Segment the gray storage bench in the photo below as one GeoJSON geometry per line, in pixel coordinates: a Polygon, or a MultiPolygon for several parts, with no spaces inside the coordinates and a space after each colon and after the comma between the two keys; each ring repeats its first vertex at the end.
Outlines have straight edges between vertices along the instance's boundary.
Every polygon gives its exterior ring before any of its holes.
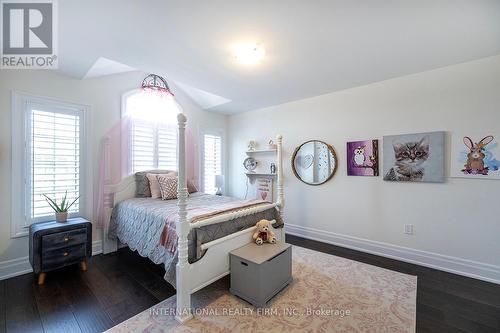
{"type": "Polygon", "coordinates": [[[289,244],[279,242],[275,244],[266,243],[262,245],[251,243],[230,252],[230,261],[231,283],[230,292],[235,295],[247,301],[258,308],[264,307],[268,301],[292,281],[292,246],[289,244]]]}

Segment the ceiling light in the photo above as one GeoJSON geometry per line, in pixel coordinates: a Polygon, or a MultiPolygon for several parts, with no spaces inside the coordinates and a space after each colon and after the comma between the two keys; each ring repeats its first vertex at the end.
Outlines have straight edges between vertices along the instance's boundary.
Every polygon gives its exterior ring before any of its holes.
{"type": "Polygon", "coordinates": [[[264,57],[265,53],[264,48],[256,44],[252,44],[240,43],[242,44],[237,44],[233,46],[232,50],[234,58],[239,62],[246,65],[251,65],[256,63],[264,57]]]}

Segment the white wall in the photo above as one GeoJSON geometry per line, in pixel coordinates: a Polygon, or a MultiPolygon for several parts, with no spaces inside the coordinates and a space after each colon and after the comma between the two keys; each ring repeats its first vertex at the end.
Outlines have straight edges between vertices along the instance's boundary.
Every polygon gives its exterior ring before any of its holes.
{"type": "MultiPolygon", "coordinates": [[[[449,179],[443,184],[388,183],[379,178],[359,177],[346,177],[346,141],[365,139],[381,139],[385,135],[445,130],[450,133],[456,131],[494,133],[500,140],[500,55],[476,61],[376,83],[360,87],[231,116],[229,120],[230,194],[240,197],[244,195],[246,181],[241,164],[248,139],[255,138],[263,144],[277,133],[284,135],[285,215],[290,231],[308,237],[392,256],[494,281],[500,281],[500,181],[449,179]],[[295,147],[310,139],[318,139],[334,145],[341,163],[335,177],[325,185],[313,187],[304,184],[293,176],[290,159],[295,147]],[[403,234],[403,224],[414,224],[416,232],[412,236],[403,234]]],[[[447,170],[449,165],[450,134],[447,135],[447,170]]]]}
{"type": "MultiPolygon", "coordinates": [[[[87,198],[88,208],[87,217],[91,218],[93,201],[92,194],[97,184],[98,156],[99,143],[104,134],[119,120],[121,111],[121,98],[122,94],[138,87],[146,74],[141,72],[135,72],[85,80],[75,79],[50,71],[1,70],[0,75],[0,183],[2,187],[3,198],[0,203],[0,279],[6,271],[9,275],[22,267],[26,268],[26,257],[28,253],[28,237],[10,239],[11,197],[11,177],[11,90],[18,90],[36,95],[90,106],[89,143],[91,151],[89,165],[93,180],[89,185],[87,198]]],[[[217,129],[226,132],[227,116],[207,112],[202,110],[173,85],[173,91],[188,117],[188,126],[196,137],[203,128],[217,129]]],[[[101,239],[101,231],[94,228],[93,239],[97,240],[101,239]]]]}

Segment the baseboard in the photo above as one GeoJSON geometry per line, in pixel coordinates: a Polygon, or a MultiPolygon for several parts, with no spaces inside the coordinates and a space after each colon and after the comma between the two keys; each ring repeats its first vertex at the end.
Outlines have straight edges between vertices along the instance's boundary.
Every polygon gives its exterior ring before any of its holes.
{"type": "MultiPolygon", "coordinates": [[[[29,257],[21,257],[23,258],[18,258],[1,262],[0,263],[0,280],[2,280],[21,275],[32,272],[32,268],[29,262],[29,257]]],[[[92,255],[102,254],[102,240],[92,241],[92,255]]]]}
{"type": "Polygon", "coordinates": [[[21,257],[23,258],[18,258],[1,262],[0,263],[0,280],[2,280],[32,272],[32,268],[29,262],[29,257],[21,257]]]}
{"type": "Polygon", "coordinates": [[[290,224],[286,224],[286,233],[300,237],[330,244],[372,254],[440,270],[485,281],[500,284],[500,266],[493,265],[439,254],[394,245],[386,243],[368,240],[317,229],[290,224]]]}
{"type": "Polygon", "coordinates": [[[92,242],[92,256],[100,254],[103,252],[102,240],[97,240],[92,242]]]}

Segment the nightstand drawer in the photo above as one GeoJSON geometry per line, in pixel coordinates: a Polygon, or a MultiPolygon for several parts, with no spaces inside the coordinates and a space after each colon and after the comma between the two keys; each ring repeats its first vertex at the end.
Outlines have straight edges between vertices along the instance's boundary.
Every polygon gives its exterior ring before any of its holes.
{"type": "Polygon", "coordinates": [[[82,244],[86,242],[87,238],[86,228],[79,229],[72,230],[51,234],[46,235],[42,237],[42,248],[44,252],[54,249],[62,248],[70,246],[82,244]]]}
{"type": "Polygon", "coordinates": [[[86,244],[85,243],[69,247],[56,249],[49,251],[44,251],[42,255],[42,271],[46,271],[54,269],[79,262],[86,257],[86,244]]]}

